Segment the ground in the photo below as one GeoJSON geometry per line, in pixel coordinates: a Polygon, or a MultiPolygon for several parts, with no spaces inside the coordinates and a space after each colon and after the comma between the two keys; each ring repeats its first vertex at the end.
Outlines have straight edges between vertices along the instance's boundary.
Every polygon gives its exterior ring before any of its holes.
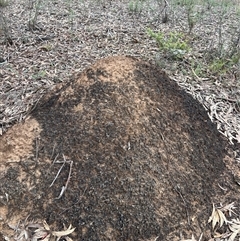
{"type": "Polygon", "coordinates": [[[63,224],[71,224],[76,228],[71,237],[75,240],[177,240],[189,237],[193,234],[199,236],[203,233],[202,240],[210,240],[210,226],[206,223],[211,213],[212,203],[229,203],[238,200],[239,187],[234,178],[239,176],[238,166],[232,155],[235,151],[226,138],[218,132],[216,125],[212,123],[204,107],[174,81],[169,78],[157,65],[131,57],[118,56],[102,59],[72,78],[69,82],[57,85],[42,98],[26,120],[13,126],[0,139],[0,211],[1,215],[0,226],[2,236],[10,238],[13,232],[9,227],[24,219],[44,220],[55,229],[61,229],[63,224]]]}

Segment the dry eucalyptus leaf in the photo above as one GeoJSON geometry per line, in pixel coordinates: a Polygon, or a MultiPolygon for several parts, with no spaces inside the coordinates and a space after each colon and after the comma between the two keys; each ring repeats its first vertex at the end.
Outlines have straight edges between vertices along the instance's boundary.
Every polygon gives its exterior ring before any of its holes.
{"type": "Polygon", "coordinates": [[[43,220],[42,223],[45,229],[46,230],[50,231],[50,227],[49,226],[45,220],[43,220]]]}
{"type": "Polygon", "coordinates": [[[67,230],[61,231],[53,231],[52,234],[54,236],[60,237],[69,235],[70,234],[76,229],[71,227],[73,226],[70,224],[69,228],[67,230]]]}
{"type": "Polygon", "coordinates": [[[238,219],[232,219],[230,223],[229,228],[232,232],[236,232],[240,233],[240,220],[238,219]]]}
{"type": "Polygon", "coordinates": [[[234,241],[236,237],[238,234],[238,232],[233,232],[229,238],[228,241],[234,241]]]}
{"type": "Polygon", "coordinates": [[[221,211],[226,209],[224,209],[226,206],[219,208],[216,209],[213,203],[213,208],[212,213],[208,221],[208,223],[212,222],[212,228],[214,229],[218,223],[219,227],[222,227],[223,224],[228,222],[223,212],[221,211]]]}
{"type": "Polygon", "coordinates": [[[219,227],[223,227],[221,226],[225,223],[227,223],[227,220],[225,216],[221,210],[217,209],[216,211],[218,215],[219,219],[219,223],[218,221],[219,225],[219,227]]]}

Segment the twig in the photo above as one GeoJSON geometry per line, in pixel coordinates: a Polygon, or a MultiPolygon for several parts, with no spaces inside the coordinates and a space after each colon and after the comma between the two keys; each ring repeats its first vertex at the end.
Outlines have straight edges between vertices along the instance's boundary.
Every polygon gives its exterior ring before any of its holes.
{"type": "Polygon", "coordinates": [[[165,0],[164,0],[164,4],[165,2],[163,10],[164,14],[163,18],[162,19],[162,23],[166,23],[168,20],[167,7],[169,7],[169,3],[165,0]]]}
{"type": "Polygon", "coordinates": [[[36,138],[36,162],[38,162],[38,157],[39,143],[39,138],[36,138]]]}
{"type": "Polygon", "coordinates": [[[59,195],[56,199],[60,199],[65,191],[66,191],[69,181],[71,176],[72,168],[73,161],[70,161],[70,166],[68,178],[66,182],[65,186],[63,186],[59,195]]]}
{"type": "MultiPolygon", "coordinates": [[[[53,166],[57,159],[59,155],[59,152],[55,157],[49,168],[47,172],[47,176],[48,175],[52,166],[53,166]]],[[[52,157],[51,158],[52,160],[52,157]]]]}
{"type": "Polygon", "coordinates": [[[201,234],[198,241],[201,241],[203,236],[203,233],[201,233],[201,234]]]}
{"type": "MultiPolygon", "coordinates": [[[[63,154],[64,160],[64,161],[57,174],[52,182],[49,187],[51,187],[54,183],[58,177],[60,173],[66,162],[66,160],[63,154]]],[[[58,155],[57,155],[55,159],[56,159],[58,155]]],[[[54,161],[55,161],[55,160],[54,159],[54,161]]]]}
{"type": "Polygon", "coordinates": [[[53,161],[53,165],[56,161],[58,156],[59,156],[59,152],[54,159],[53,161]]]}
{"type": "MultiPolygon", "coordinates": [[[[55,151],[56,143],[54,143],[53,149],[52,152],[50,160],[51,159],[52,159],[55,151]]],[[[57,154],[57,156],[58,156],[58,155],[57,154]]],[[[55,159],[54,158],[54,160],[55,160],[55,159]]]]}
{"type": "Polygon", "coordinates": [[[193,68],[191,68],[192,72],[197,79],[198,80],[200,80],[199,76],[197,75],[193,68]]]}
{"type": "MultiPolygon", "coordinates": [[[[54,179],[50,185],[49,187],[51,187],[54,183],[58,177],[59,175],[66,163],[68,163],[70,166],[69,172],[67,180],[65,184],[66,185],[62,187],[61,190],[60,194],[59,195],[56,199],[60,199],[65,191],[66,191],[67,188],[71,177],[72,169],[73,161],[67,161],[63,153],[63,158],[64,160],[61,167],[60,168],[54,179]]],[[[55,158],[53,163],[62,163],[60,162],[55,161],[58,155],[55,158]]]]}
{"type": "Polygon", "coordinates": [[[71,177],[72,169],[73,161],[70,161],[70,165],[68,178],[65,185],[65,190],[66,190],[71,177]]]}
{"type": "Polygon", "coordinates": [[[54,199],[60,199],[62,196],[66,188],[64,187],[66,186],[63,186],[60,193],[58,197],[54,199]]]}
{"type": "Polygon", "coordinates": [[[180,191],[178,186],[176,187],[175,185],[174,188],[179,195],[183,201],[185,207],[188,223],[188,225],[190,225],[190,221],[189,214],[186,201],[185,200],[183,196],[180,191]]]}

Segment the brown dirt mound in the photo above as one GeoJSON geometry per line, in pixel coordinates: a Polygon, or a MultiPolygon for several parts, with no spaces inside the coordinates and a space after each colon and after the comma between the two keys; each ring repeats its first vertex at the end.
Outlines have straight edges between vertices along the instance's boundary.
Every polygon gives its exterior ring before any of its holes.
{"type": "Polygon", "coordinates": [[[203,107],[156,66],[128,57],[113,57],[99,61],[68,83],[58,87],[43,98],[28,120],[21,124],[16,125],[0,138],[0,198],[1,224],[3,232],[7,232],[7,224],[29,216],[35,219],[44,219],[56,228],[62,225],[71,223],[76,228],[74,240],[179,240],[180,233],[185,236],[191,233],[199,234],[206,230],[206,222],[211,211],[212,202],[234,201],[235,192],[230,173],[225,165],[227,142],[218,132],[215,126],[209,119],[203,107]],[[70,173],[70,162],[72,162],[71,176],[67,188],[61,197],[57,199],[70,173]],[[65,158],[66,162],[54,184],[50,186],[59,169],[65,158]]]}

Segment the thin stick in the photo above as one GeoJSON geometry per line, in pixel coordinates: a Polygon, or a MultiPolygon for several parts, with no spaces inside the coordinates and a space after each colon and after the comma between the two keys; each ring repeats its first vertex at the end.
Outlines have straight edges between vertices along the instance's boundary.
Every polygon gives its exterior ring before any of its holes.
{"type": "Polygon", "coordinates": [[[201,233],[201,234],[198,241],[201,241],[202,239],[203,233],[201,233]]]}
{"type": "Polygon", "coordinates": [[[59,155],[59,152],[55,157],[47,172],[48,175],[52,166],[53,166],[57,159],[59,155]]]}
{"type": "MultiPolygon", "coordinates": [[[[57,174],[52,182],[49,187],[51,187],[54,183],[58,177],[66,162],[66,160],[63,154],[64,160],[64,161],[57,174]]],[[[56,158],[55,157],[55,159],[56,159],[56,158]]]]}
{"type": "Polygon", "coordinates": [[[55,163],[59,154],[59,152],[54,159],[53,161],[53,165],[55,163]]]}
{"type": "MultiPolygon", "coordinates": [[[[69,161],[68,163],[70,164],[69,172],[67,180],[65,186],[63,186],[59,195],[56,199],[60,199],[66,190],[68,186],[71,176],[72,170],[73,161],[69,161]]],[[[63,156],[64,160],[64,164],[67,162],[64,155],[63,156]]]]}
{"type": "Polygon", "coordinates": [[[38,156],[39,144],[39,140],[40,139],[36,138],[36,162],[38,162],[38,156]]]}
{"type": "Polygon", "coordinates": [[[73,161],[71,161],[70,164],[70,166],[68,178],[65,185],[65,190],[67,187],[71,177],[72,169],[73,161]]]}
{"type": "Polygon", "coordinates": [[[53,150],[52,151],[51,158],[50,159],[54,158],[53,157],[56,145],[56,143],[54,143],[53,150]]]}
{"type": "Polygon", "coordinates": [[[60,193],[58,197],[54,199],[60,199],[62,196],[66,188],[64,187],[66,186],[63,186],[60,193]]]}
{"type": "Polygon", "coordinates": [[[174,188],[176,191],[180,196],[183,201],[185,207],[188,223],[188,225],[190,225],[190,221],[189,214],[186,201],[185,200],[180,190],[179,189],[178,185],[177,187],[174,187],[174,188]]]}

